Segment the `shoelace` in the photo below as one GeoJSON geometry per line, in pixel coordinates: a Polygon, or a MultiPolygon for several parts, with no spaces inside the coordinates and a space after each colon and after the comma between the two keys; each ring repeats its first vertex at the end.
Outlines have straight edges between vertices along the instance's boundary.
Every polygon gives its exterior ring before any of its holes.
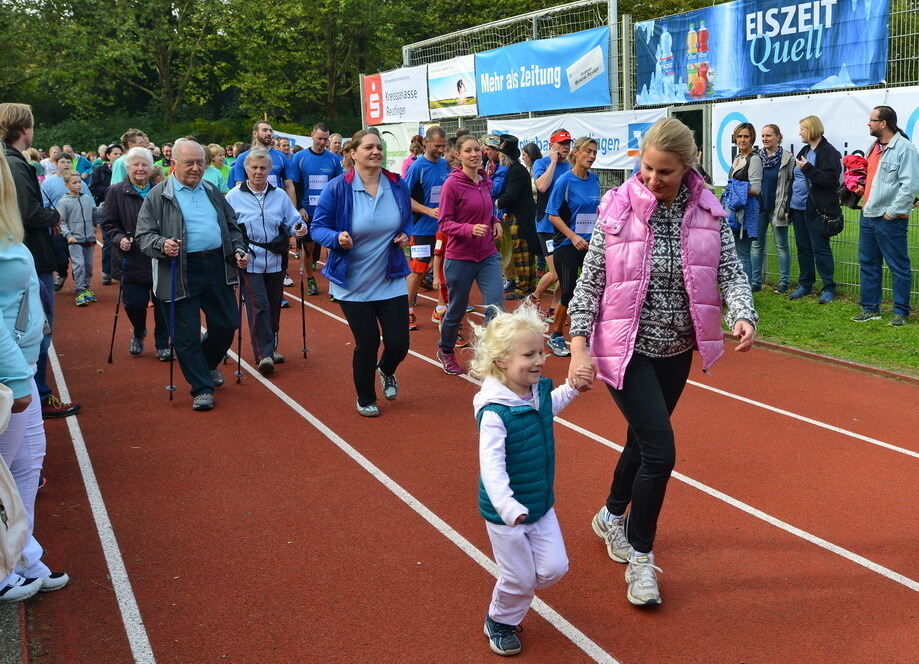
{"type": "Polygon", "coordinates": [[[51,408],[56,408],[63,407],[64,403],[60,399],[54,395],[50,395],[47,400],[47,406],[51,408]]]}
{"type": "Polygon", "coordinates": [[[510,636],[516,633],[521,633],[524,629],[519,625],[515,626],[494,622],[495,627],[494,631],[496,635],[501,637],[510,636]]]}
{"type": "Polygon", "coordinates": [[[648,587],[656,585],[656,578],[654,574],[654,570],[662,574],[663,570],[649,562],[637,562],[633,560],[629,563],[637,568],[638,574],[638,582],[641,587],[648,587]]]}

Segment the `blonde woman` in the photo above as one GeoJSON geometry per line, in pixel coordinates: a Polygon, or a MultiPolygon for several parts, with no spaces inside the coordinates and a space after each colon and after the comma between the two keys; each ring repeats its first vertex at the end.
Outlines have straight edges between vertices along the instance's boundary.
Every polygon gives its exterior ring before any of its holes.
{"type": "Polygon", "coordinates": [[[675,460],[675,444],[670,418],[686,383],[694,349],[700,350],[702,369],[707,369],[724,354],[723,333],[720,321],[722,292],[727,306],[727,324],[740,339],[735,351],[751,349],[757,317],[748,280],[737,257],[725,212],[692,165],[697,153],[691,130],[674,118],[658,121],[644,137],[640,171],[603,197],[581,276],[568,309],[571,319],[571,355],[569,379],[583,366],[594,365],[628,423],[626,445],[616,467],[606,503],[593,520],[594,533],[604,539],[610,558],[627,565],[628,600],[635,605],[661,604],[653,548],[657,522],[675,460]]]}
{"type": "Polygon", "coordinates": [[[13,572],[0,580],[0,601],[20,601],[39,592],[59,590],[69,582],[69,576],[63,572],[53,573],[42,561],[43,549],[33,536],[35,499],[46,448],[46,440],[38,392],[34,377],[46,319],[40,296],[40,287],[32,255],[23,242],[24,233],[12,176],[5,156],[0,150],[0,311],[2,318],[0,325],[0,382],[12,389],[14,400],[9,426],[0,437],[0,455],[9,467],[26,510],[30,527],[28,539],[19,564],[13,572]]]}

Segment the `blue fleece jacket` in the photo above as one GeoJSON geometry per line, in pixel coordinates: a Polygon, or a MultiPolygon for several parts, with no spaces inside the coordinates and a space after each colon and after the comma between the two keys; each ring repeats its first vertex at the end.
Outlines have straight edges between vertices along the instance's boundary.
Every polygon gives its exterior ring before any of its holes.
{"type": "Polygon", "coordinates": [[[2,311],[3,323],[0,327],[0,381],[11,389],[15,399],[31,394],[31,383],[35,372],[32,366],[37,362],[40,344],[42,340],[45,316],[40,297],[40,287],[31,252],[22,243],[0,242],[0,311],[2,311]],[[28,298],[28,318],[23,330],[17,331],[16,326],[24,296],[28,298]]]}

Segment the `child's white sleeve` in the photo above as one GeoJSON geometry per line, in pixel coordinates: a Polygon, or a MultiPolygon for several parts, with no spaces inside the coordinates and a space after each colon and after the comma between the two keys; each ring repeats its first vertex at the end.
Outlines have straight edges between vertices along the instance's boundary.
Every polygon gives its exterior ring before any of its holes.
{"type": "Polygon", "coordinates": [[[553,415],[557,415],[562,410],[570,404],[579,393],[579,391],[568,385],[567,378],[565,382],[554,389],[551,394],[553,415]]]}
{"type": "Polygon", "coordinates": [[[480,472],[484,488],[493,506],[506,525],[513,525],[521,514],[528,515],[528,509],[514,498],[506,468],[505,438],[507,433],[501,417],[493,411],[486,411],[482,414],[479,431],[480,472]]]}

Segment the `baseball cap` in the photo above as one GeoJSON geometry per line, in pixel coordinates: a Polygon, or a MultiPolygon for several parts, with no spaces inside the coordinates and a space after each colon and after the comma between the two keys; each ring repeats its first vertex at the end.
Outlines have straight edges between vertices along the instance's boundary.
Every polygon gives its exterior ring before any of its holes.
{"type": "Polygon", "coordinates": [[[555,143],[570,142],[573,140],[569,132],[565,130],[558,130],[552,134],[550,139],[550,143],[555,143]]]}
{"type": "Polygon", "coordinates": [[[488,134],[483,137],[482,143],[484,146],[497,149],[501,144],[501,140],[499,136],[494,134],[488,134]]]}

